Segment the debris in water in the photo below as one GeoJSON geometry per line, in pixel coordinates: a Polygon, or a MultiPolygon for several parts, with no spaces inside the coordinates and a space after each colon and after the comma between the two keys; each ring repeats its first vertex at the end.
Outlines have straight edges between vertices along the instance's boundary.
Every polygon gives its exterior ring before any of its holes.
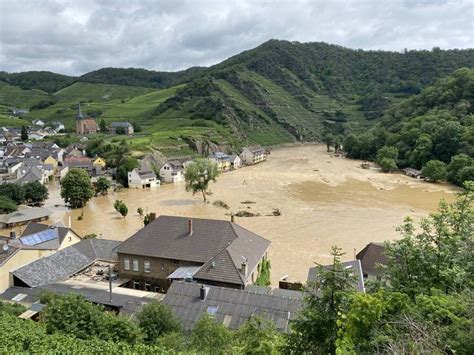
{"type": "Polygon", "coordinates": [[[242,201],[241,204],[254,204],[257,202],[253,201],[245,200],[247,201],[242,201]]]}
{"type": "Polygon", "coordinates": [[[227,209],[230,209],[229,205],[223,201],[219,200],[217,200],[213,202],[213,206],[219,207],[227,209]]]}

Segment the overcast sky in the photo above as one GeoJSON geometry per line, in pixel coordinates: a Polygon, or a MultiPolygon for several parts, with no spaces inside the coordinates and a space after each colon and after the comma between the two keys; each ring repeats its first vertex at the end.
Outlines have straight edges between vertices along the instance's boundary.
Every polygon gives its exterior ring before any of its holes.
{"type": "Polygon", "coordinates": [[[194,66],[209,66],[244,50],[252,48],[272,38],[303,42],[322,41],[353,48],[393,50],[432,48],[474,48],[474,0],[346,0],[290,0],[261,1],[256,0],[79,0],[1,0],[0,16],[0,70],[11,72],[31,70],[44,70],[73,75],[78,75],[104,67],[138,67],[157,70],[179,70],[194,66]]]}

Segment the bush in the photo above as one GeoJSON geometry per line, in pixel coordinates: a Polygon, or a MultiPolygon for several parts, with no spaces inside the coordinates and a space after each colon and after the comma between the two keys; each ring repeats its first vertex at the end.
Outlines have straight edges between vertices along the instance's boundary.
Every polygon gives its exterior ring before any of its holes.
{"type": "Polygon", "coordinates": [[[430,160],[422,169],[422,175],[429,180],[435,182],[445,180],[447,176],[446,164],[438,160],[430,160]]]}
{"type": "Polygon", "coordinates": [[[157,302],[151,302],[143,307],[142,311],[137,316],[138,324],[144,335],[145,342],[150,343],[155,343],[160,336],[173,333],[181,333],[182,329],[181,323],[176,317],[171,309],[165,304],[157,302]]]}

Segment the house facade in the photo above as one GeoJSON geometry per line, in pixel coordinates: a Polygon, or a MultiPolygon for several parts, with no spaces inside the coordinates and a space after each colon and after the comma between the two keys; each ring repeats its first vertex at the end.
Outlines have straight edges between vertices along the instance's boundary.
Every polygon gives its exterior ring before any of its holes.
{"type": "Polygon", "coordinates": [[[183,159],[177,159],[171,160],[165,163],[161,168],[159,172],[160,176],[160,180],[165,183],[174,183],[186,180],[185,179],[185,169],[192,161],[189,159],[185,158],[183,159]]]}
{"type": "Polygon", "coordinates": [[[380,280],[382,271],[381,273],[380,267],[388,264],[388,259],[384,252],[385,250],[384,243],[370,242],[356,255],[356,259],[360,261],[361,266],[364,280],[380,280]]]}
{"type": "Polygon", "coordinates": [[[242,162],[241,158],[237,155],[230,155],[229,158],[230,163],[230,167],[232,170],[241,168],[242,166],[242,162]]]}
{"type": "Polygon", "coordinates": [[[117,134],[117,130],[123,130],[123,133],[127,135],[133,135],[134,133],[134,128],[132,124],[128,122],[112,122],[109,127],[109,133],[112,134],[117,134]]]}
{"type": "Polygon", "coordinates": [[[231,164],[230,157],[226,154],[222,152],[216,152],[209,156],[209,160],[217,164],[217,168],[218,167],[220,171],[226,171],[230,170],[231,166],[231,164]]]}
{"type": "Polygon", "coordinates": [[[157,178],[155,173],[149,169],[147,169],[143,168],[136,168],[129,172],[128,173],[128,184],[129,188],[152,188],[160,185],[160,181],[157,178]]]}
{"type": "Polygon", "coordinates": [[[231,222],[218,220],[165,216],[160,216],[119,245],[116,249],[118,256],[118,266],[120,278],[129,280],[128,286],[137,289],[153,291],[167,290],[173,280],[190,279],[207,284],[238,289],[242,289],[253,283],[258,275],[258,265],[266,256],[271,242],[231,222]]]}
{"type": "Polygon", "coordinates": [[[241,160],[247,165],[253,165],[263,161],[266,160],[267,156],[267,150],[262,147],[258,145],[254,146],[245,147],[242,151],[240,155],[241,160]]]}

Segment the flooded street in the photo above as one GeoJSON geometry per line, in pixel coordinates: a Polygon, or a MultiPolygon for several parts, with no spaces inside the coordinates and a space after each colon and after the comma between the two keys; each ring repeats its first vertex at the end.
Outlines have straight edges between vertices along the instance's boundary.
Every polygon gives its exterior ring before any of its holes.
{"type": "MultiPolygon", "coordinates": [[[[332,245],[338,245],[346,252],[345,259],[350,259],[370,241],[382,241],[397,238],[395,227],[401,224],[405,215],[420,218],[435,210],[441,197],[453,201],[455,188],[448,185],[426,183],[398,174],[381,174],[374,168],[366,170],[360,168],[360,161],[330,156],[323,146],[305,145],[300,147],[284,148],[273,151],[268,160],[261,164],[222,174],[216,183],[211,185],[210,203],[204,204],[200,195],[193,196],[184,190],[184,183],[165,185],[152,190],[138,190],[126,189],[101,197],[93,198],[84,209],[83,221],[76,220],[82,210],[76,210],[71,212],[72,228],[81,235],[95,233],[104,238],[125,240],[143,226],[142,221],[136,211],[140,206],[145,211],[169,215],[199,217],[230,220],[230,213],[244,210],[261,215],[257,217],[237,218],[235,222],[272,241],[269,255],[272,265],[272,281],[275,285],[283,275],[289,275],[289,280],[305,282],[309,268],[316,262],[325,263],[329,261],[329,250],[332,245]],[[118,199],[124,200],[129,210],[129,215],[124,219],[113,209],[113,202],[118,199]],[[222,200],[230,206],[229,210],[211,205],[215,200],[222,200]],[[281,210],[281,216],[272,216],[273,209],[281,210]],[[241,204],[245,201],[250,201],[255,203],[241,204]]],[[[62,204],[58,189],[54,188],[47,206],[62,204]]],[[[61,218],[67,225],[67,215],[62,208],[54,208],[53,222],[61,218]]]]}

